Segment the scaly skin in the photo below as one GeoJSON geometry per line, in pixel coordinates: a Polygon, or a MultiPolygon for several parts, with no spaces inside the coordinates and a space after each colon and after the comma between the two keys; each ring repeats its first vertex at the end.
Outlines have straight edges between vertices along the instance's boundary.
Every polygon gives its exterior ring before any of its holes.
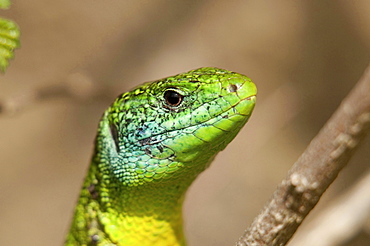
{"type": "Polygon", "coordinates": [[[249,118],[255,105],[256,87],[247,76],[216,68],[202,68],[145,84],[119,96],[106,111],[101,119],[96,140],[94,155],[77,204],[73,221],[65,245],[89,245],[166,246],[185,245],[182,224],[182,205],[185,193],[192,181],[208,166],[218,152],[224,149],[229,142],[233,139],[249,118]]]}

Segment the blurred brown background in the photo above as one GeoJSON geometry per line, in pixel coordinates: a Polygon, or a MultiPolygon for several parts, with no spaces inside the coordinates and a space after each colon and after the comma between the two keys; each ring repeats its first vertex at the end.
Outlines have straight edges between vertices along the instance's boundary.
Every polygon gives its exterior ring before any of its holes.
{"type": "MultiPolygon", "coordinates": [[[[251,77],[258,86],[259,91],[256,109],[250,121],[241,133],[191,187],[185,203],[186,234],[190,246],[211,245],[233,245],[261,208],[291,166],[362,74],[369,61],[370,41],[370,2],[366,0],[358,1],[245,1],[241,0],[227,1],[167,1],[163,0],[141,1],[126,0],[96,1],[79,0],[49,1],[44,0],[14,1],[10,10],[2,11],[1,15],[17,22],[22,30],[22,45],[6,74],[0,77],[0,99],[6,100],[41,87],[58,85],[77,80],[76,91],[80,89],[78,81],[90,83],[99,88],[106,88],[108,92],[102,97],[61,98],[32,103],[17,113],[0,115],[0,245],[62,245],[85,172],[91,156],[97,124],[103,111],[117,95],[145,81],[157,79],[203,66],[215,66],[243,73],[251,77]]],[[[312,215],[352,184],[368,169],[370,162],[370,141],[368,137],[334,184],[327,192],[312,215]]],[[[369,245],[370,222],[356,236],[344,245],[369,245]]]]}

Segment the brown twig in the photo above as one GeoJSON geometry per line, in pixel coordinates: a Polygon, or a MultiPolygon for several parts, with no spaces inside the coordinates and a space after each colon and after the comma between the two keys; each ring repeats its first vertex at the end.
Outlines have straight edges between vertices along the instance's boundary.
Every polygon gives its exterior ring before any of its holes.
{"type": "Polygon", "coordinates": [[[84,73],[78,72],[70,74],[63,82],[40,87],[36,87],[31,89],[22,91],[18,94],[0,100],[0,114],[14,114],[31,105],[41,102],[59,98],[69,98],[82,101],[87,100],[95,100],[98,98],[103,99],[107,98],[110,94],[114,95],[110,89],[113,88],[100,88],[98,84],[93,82],[91,78],[84,73]]]}
{"type": "Polygon", "coordinates": [[[339,197],[331,202],[325,209],[320,211],[310,223],[304,225],[305,229],[306,230],[297,232],[289,245],[292,246],[317,246],[340,245],[348,241],[365,228],[366,221],[370,218],[370,169],[353,187],[352,187],[339,197]]]}
{"type": "Polygon", "coordinates": [[[287,177],[283,180],[274,193],[272,198],[253,222],[236,244],[238,246],[276,245],[283,246],[288,242],[304,219],[317,203],[322,195],[328,187],[336,178],[340,170],[344,167],[359,144],[366,134],[370,127],[370,65],[356,86],[344,100],[337,110],[313,140],[288,173],[287,177]]]}

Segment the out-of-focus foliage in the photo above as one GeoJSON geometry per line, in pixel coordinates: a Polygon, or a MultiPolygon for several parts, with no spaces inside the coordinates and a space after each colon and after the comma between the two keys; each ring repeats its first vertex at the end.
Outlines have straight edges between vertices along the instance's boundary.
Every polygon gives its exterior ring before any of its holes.
{"type": "MultiPolygon", "coordinates": [[[[20,34],[19,28],[18,27],[15,23],[11,21],[6,19],[0,18],[0,70],[4,72],[8,66],[9,64],[9,60],[14,57],[14,49],[18,48],[20,44],[19,40],[20,34]]],[[[4,9],[9,8],[10,4],[10,0],[0,0],[0,8],[4,9]]]]}
{"type": "Polygon", "coordinates": [[[0,0],[0,8],[5,9],[9,8],[10,4],[10,0],[0,0]]]}

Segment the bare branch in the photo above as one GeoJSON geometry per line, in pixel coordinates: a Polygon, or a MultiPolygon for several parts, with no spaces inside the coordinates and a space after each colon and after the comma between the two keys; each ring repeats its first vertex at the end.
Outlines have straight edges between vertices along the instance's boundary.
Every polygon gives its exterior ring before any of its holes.
{"type": "Polygon", "coordinates": [[[315,217],[310,223],[305,225],[305,233],[297,233],[289,245],[304,246],[309,246],[313,245],[318,246],[330,246],[339,245],[347,241],[359,232],[365,225],[370,215],[370,169],[366,175],[359,180],[350,190],[335,200],[328,206],[318,214],[315,217]]]}
{"type": "Polygon", "coordinates": [[[287,243],[303,220],[318,202],[321,196],[337,176],[340,170],[344,167],[359,144],[369,129],[370,125],[370,65],[356,86],[344,100],[337,110],[307,148],[290,170],[287,176],[280,184],[270,200],[236,244],[238,246],[277,245],[281,246],[287,243]]]}
{"type": "Polygon", "coordinates": [[[18,94],[5,98],[0,101],[0,114],[14,114],[31,105],[35,104],[39,102],[46,101],[53,99],[62,98],[71,98],[77,100],[90,100],[100,98],[102,99],[107,97],[107,95],[111,94],[109,88],[100,88],[97,83],[94,83],[92,79],[84,73],[76,72],[69,75],[63,83],[58,83],[53,85],[49,85],[41,87],[37,87],[27,90],[23,91],[18,94]]]}

